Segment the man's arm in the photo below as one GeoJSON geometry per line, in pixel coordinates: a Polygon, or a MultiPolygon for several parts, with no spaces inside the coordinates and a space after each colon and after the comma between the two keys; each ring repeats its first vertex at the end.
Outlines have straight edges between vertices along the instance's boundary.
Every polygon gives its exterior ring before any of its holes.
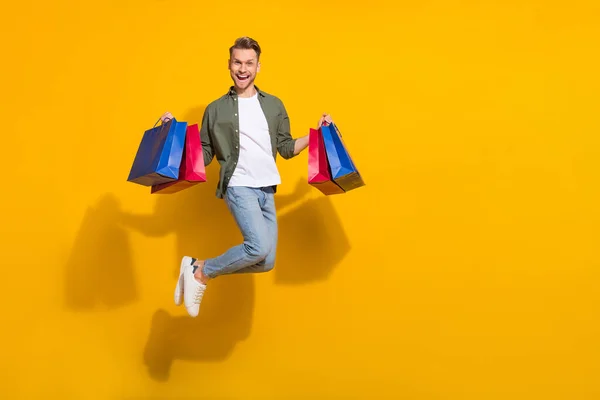
{"type": "Polygon", "coordinates": [[[279,124],[277,132],[277,149],[280,155],[285,159],[289,159],[293,157],[298,154],[295,150],[298,139],[292,138],[290,131],[290,126],[289,117],[286,110],[285,106],[281,102],[282,113],[282,117],[279,124]]]}
{"type": "MultiPolygon", "coordinates": [[[[291,138],[289,118],[283,103],[281,104],[283,117],[280,123],[277,134],[277,145],[279,153],[281,154],[283,158],[288,159],[293,157],[299,154],[308,147],[309,140],[309,136],[307,135],[295,139],[291,138]]],[[[318,123],[318,129],[324,123],[330,124],[332,120],[329,114],[324,113],[318,123]]]]}
{"type": "Polygon", "coordinates": [[[294,155],[298,155],[301,152],[308,146],[309,142],[309,137],[310,136],[306,135],[296,139],[296,141],[294,145],[294,155]]]}

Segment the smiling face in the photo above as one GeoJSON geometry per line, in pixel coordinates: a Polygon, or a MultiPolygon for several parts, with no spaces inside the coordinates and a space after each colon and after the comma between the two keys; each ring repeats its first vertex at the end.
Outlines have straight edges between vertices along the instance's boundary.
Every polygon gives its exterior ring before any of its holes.
{"type": "Polygon", "coordinates": [[[256,51],[252,49],[234,49],[232,51],[231,57],[229,61],[229,68],[231,77],[238,92],[243,92],[253,85],[256,75],[260,68],[256,51]]]}

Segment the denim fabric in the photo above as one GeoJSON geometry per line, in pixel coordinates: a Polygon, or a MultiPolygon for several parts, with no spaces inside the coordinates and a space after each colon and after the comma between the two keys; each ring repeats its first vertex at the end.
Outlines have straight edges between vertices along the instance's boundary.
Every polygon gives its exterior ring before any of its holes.
{"type": "Polygon", "coordinates": [[[216,276],[235,273],[266,272],[271,270],[274,266],[278,234],[276,214],[274,199],[274,191],[273,187],[260,188],[242,187],[235,186],[227,188],[224,199],[243,236],[243,243],[233,247],[220,256],[206,260],[203,271],[209,278],[215,278],[216,276]]]}

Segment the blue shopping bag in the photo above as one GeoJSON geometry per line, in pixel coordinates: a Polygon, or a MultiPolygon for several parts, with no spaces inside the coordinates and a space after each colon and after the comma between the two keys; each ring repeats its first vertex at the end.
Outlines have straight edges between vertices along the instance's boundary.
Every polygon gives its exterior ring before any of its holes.
{"type": "Polygon", "coordinates": [[[333,181],[339,185],[345,192],[352,190],[366,185],[361,175],[355,165],[343,141],[340,133],[336,125],[333,123],[321,126],[328,161],[331,171],[333,181]]]}
{"type": "Polygon", "coordinates": [[[175,119],[171,119],[157,126],[159,119],[151,129],[145,131],[129,174],[128,181],[145,186],[150,186],[160,184],[177,180],[179,176],[179,171],[184,150],[187,122],[179,122],[175,119]]]}

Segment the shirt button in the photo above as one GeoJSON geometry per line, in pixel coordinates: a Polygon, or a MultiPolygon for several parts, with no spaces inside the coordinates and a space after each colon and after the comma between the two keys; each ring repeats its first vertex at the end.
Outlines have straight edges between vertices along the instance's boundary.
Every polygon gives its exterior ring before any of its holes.
{"type": "Polygon", "coordinates": [[[237,133],[238,131],[236,128],[235,132],[237,133]]]}
{"type": "Polygon", "coordinates": [[[235,148],[238,149],[238,146],[236,144],[235,148]]]}
{"type": "Polygon", "coordinates": [[[233,115],[236,116],[237,116],[237,112],[236,114],[233,115]]]}

